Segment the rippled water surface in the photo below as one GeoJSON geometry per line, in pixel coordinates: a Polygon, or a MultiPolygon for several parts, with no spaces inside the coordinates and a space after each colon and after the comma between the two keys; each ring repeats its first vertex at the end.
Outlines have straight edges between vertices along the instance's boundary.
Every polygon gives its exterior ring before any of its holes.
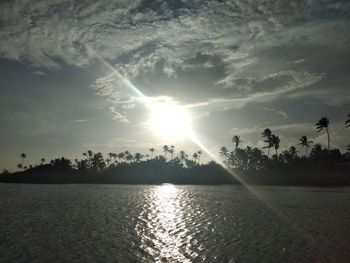
{"type": "Polygon", "coordinates": [[[255,187],[252,192],[241,186],[175,186],[171,185],[147,186],[102,185],[22,185],[0,184],[0,262],[107,262],[298,262],[349,262],[350,254],[350,188],[331,189],[278,187],[255,187]]]}

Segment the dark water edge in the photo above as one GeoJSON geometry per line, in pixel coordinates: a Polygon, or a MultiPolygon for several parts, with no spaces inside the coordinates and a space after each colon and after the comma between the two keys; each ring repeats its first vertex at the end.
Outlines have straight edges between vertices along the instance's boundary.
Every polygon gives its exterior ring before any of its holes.
{"type": "Polygon", "coordinates": [[[242,184],[255,185],[269,185],[292,186],[314,186],[333,187],[350,186],[350,170],[334,171],[330,170],[316,171],[275,171],[272,172],[268,171],[248,172],[236,170],[227,171],[223,169],[211,172],[195,171],[169,172],[164,174],[158,173],[153,174],[148,172],[128,173],[96,174],[88,173],[84,174],[75,172],[57,171],[47,173],[43,172],[41,173],[29,171],[4,175],[0,175],[0,183],[15,183],[38,184],[127,184],[158,185],[166,183],[180,185],[222,185],[231,184],[238,185],[242,184]]]}

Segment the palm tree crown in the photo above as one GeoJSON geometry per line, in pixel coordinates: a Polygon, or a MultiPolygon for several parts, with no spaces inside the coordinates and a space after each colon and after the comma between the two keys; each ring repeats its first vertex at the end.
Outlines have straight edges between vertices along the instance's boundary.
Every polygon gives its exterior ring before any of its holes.
{"type": "Polygon", "coordinates": [[[310,144],[314,142],[311,140],[309,141],[307,137],[308,136],[302,136],[300,139],[299,145],[303,146],[303,148],[304,146],[306,151],[305,155],[307,158],[308,150],[309,146],[310,147],[309,143],[310,144]]]}
{"type": "Polygon", "coordinates": [[[267,140],[263,141],[269,145],[263,147],[268,149],[268,154],[267,154],[269,158],[270,150],[270,148],[273,147],[273,144],[271,140],[272,132],[269,128],[266,128],[262,133],[262,137],[266,137],[266,139],[267,140]]]}
{"type": "Polygon", "coordinates": [[[186,151],[181,150],[180,153],[180,158],[182,161],[186,160],[188,156],[185,152],[186,151]]]}
{"type": "Polygon", "coordinates": [[[278,155],[278,151],[280,144],[280,140],[279,136],[277,136],[273,134],[271,136],[271,143],[273,146],[276,152],[276,156],[278,155]]]}
{"type": "Polygon", "coordinates": [[[349,117],[348,121],[347,119],[345,123],[346,124],[346,128],[349,128],[350,127],[350,114],[348,114],[348,119],[349,117]]]}
{"type": "Polygon", "coordinates": [[[236,144],[235,145],[235,149],[237,149],[240,143],[244,141],[240,140],[240,136],[234,135],[232,138],[232,143],[236,144]]]}
{"type": "Polygon", "coordinates": [[[116,156],[119,160],[120,161],[124,159],[125,159],[125,153],[123,152],[121,152],[116,155],[116,156]]]}
{"type": "Polygon", "coordinates": [[[171,159],[173,159],[173,156],[175,152],[175,146],[171,145],[169,149],[168,150],[168,151],[171,155],[171,159]]]}
{"type": "Polygon", "coordinates": [[[202,154],[202,151],[200,150],[197,151],[198,159],[198,163],[200,163],[200,159],[202,154]]]}
{"type": "Polygon", "coordinates": [[[154,148],[150,148],[149,150],[151,153],[151,158],[153,158],[153,153],[154,155],[155,149],[154,148]]]}
{"type": "Polygon", "coordinates": [[[195,152],[192,156],[195,162],[197,161],[199,156],[197,156],[199,155],[195,152]]]}
{"type": "Polygon", "coordinates": [[[319,132],[323,130],[323,128],[328,128],[329,123],[329,119],[327,117],[323,117],[315,124],[317,131],[318,132],[319,132]]]}
{"type": "Polygon", "coordinates": [[[229,151],[228,150],[225,146],[223,146],[220,148],[220,152],[219,153],[221,157],[226,157],[227,156],[229,151]]]}
{"type": "Polygon", "coordinates": [[[166,159],[167,154],[169,151],[169,146],[167,145],[164,145],[162,148],[166,159]]]}
{"type": "Polygon", "coordinates": [[[262,133],[262,137],[267,137],[267,138],[271,136],[272,134],[271,130],[268,128],[266,128],[262,133]]]}
{"type": "Polygon", "coordinates": [[[22,171],[24,167],[24,159],[28,156],[24,153],[20,153],[22,154],[20,156],[22,160],[21,163],[21,168],[20,166],[21,170],[22,171]]]}
{"type": "Polygon", "coordinates": [[[317,132],[321,132],[324,129],[326,129],[328,140],[328,152],[330,148],[330,137],[328,128],[329,124],[329,119],[327,117],[323,117],[315,124],[317,131],[317,132]]]}
{"type": "Polygon", "coordinates": [[[139,162],[143,159],[143,155],[140,153],[135,153],[134,158],[136,162],[139,162]]]}

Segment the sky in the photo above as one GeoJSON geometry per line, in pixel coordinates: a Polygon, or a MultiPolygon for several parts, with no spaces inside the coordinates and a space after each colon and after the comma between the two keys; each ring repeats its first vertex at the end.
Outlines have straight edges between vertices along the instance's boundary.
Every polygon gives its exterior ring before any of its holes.
{"type": "MultiPolygon", "coordinates": [[[[27,153],[27,163],[39,163],[42,156],[48,160],[55,157],[81,158],[84,151],[118,152],[126,150],[144,153],[152,146],[160,155],[162,144],[175,145],[175,150],[184,149],[190,153],[202,149],[190,139],[162,137],[148,129],[146,123],[151,112],[139,96],[144,96],[154,102],[165,102],[184,107],[191,117],[193,129],[201,146],[216,156],[221,146],[233,147],[231,141],[232,135],[240,135],[244,146],[263,147],[262,130],[269,128],[281,138],[281,150],[297,144],[301,136],[306,135],[315,142],[326,146],[326,133],[316,133],[314,125],[323,116],[330,118],[331,147],[345,150],[350,141],[350,130],[345,128],[344,123],[350,111],[350,33],[350,2],[323,0],[238,0],[224,1],[175,0],[95,1],[90,0],[12,1],[0,2],[0,168],[14,169],[22,152],[27,153]]],[[[211,159],[208,153],[203,155],[203,160],[211,159]]]]}

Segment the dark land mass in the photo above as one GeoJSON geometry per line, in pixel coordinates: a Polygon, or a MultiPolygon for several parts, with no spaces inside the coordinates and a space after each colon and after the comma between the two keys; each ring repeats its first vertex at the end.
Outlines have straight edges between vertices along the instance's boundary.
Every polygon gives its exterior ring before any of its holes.
{"type": "MultiPolygon", "coordinates": [[[[162,156],[158,156],[153,159],[128,163],[124,162],[107,166],[102,165],[101,167],[93,164],[84,166],[72,165],[70,160],[63,158],[56,159],[47,164],[43,164],[33,167],[21,172],[16,172],[12,173],[5,171],[0,175],[0,182],[7,183],[63,184],[77,184],[81,183],[94,184],[160,184],[164,183],[181,184],[203,184],[207,185],[214,184],[240,184],[242,183],[264,185],[290,185],[321,186],[350,186],[350,163],[339,155],[336,159],[326,155],[323,159],[317,160],[310,158],[298,158],[287,162],[277,159],[271,159],[265,158],[264,162],[253,163],[252,159],[235,166],[229,164],[225,167],[214,162],[206,164],[200,164],[193,162],[187,162],[186,168],[178,158],[168,161],[162,156]]],[[[86,160],[86,164],[90,161],[86,160]]]]}

